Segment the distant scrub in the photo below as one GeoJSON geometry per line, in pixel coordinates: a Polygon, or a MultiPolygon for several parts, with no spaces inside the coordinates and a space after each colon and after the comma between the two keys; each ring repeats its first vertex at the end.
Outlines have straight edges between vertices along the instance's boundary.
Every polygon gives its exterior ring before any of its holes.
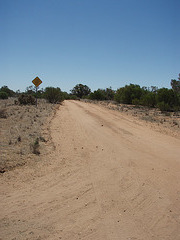
{"type": "Polygon", "coordinates": [[[0,91],[0,99],[8,99],[8,94],[6,92],[0,91]]]}
{"type": "Polygon", "coordinates": [[[25,93],[23,94],[31,95],[35,97],[36,98],[43,98],[44,96],[43,97],[44,93],[44,89],[42,88],[43,89],[39,89],[39,86],[36,91],[36,87],[31,85],[32,86],[27,87],[25,93]]]}
{"type": "Polygon", "coordinates": [[[96,90],[92,93],[89,95],[89,99],[94,100],[106,100],[105,95],[103,91],[104,90],[99,89],[97,90],[96,90]]]}
{"type": "Polygon", "coordinates": [[[3,86],[0,88],[0,92],[6,93],[8,97],[11,97],[15,96],[15,92],[7,87],[8,86],[3,86]]]}
{"type": "Polygon", "coordinates": [[[87,85],[78,84],[72,89],[70,94],[66,92],[62,92],[60,88],[48,87],[44,89],[39,90],[32,86],[27,87],[25,92],[21,96],[19,91],[15,92],[11,90],[6,86],[0,87],[0,99],[6,99],[13,96],[19,96],[18,100],[20,104],[35,104],[35,96],[38,98],[43,98],[47,99],[51,103],[59,103],[66,99],[69,100],[78,100],[82,99],[101,100],[115,100],[116,102],[126,104],[141,105],[149,107],[158,107],[162,111],[180,111],[180,73],[178,79],[179,80],[171,79],[171,89],[165,88],[158,89],[157,87],[153,86],[150,88],[144,87],[134,84],[127,85],[118,89],[115,91],[110,88],[102,89],[98,89],[93,92],[91,90],[87,85]]]}
{"type": "Polygon", "coordinates": [[[180,95],[172,89],[163,88],[159,89],[155,88],[156,87],[151,87],[151,91],[145,88],[141,88],[139,85],[129,84],[131,85],[126,85],[125,87],[118,89],[115,95],[115,100],[119,103],[131,104],[138,105],[143,105],[149,107],[157,107],[162,111],[175,111],[180,110],[180,95]]]}
{"type": "Polygon", "coordinates": [[[64,99],[64,95],[60,88],[48,87],[46,88],[45,89],[44,95],[45,99],[46,99],[51,103],[59,103],[63,101],[64,99]]]}
{"type": "Polygon", "coordinates": [[[144,91],[139,85],[129,84],[131,85],[126,85],[125,87],[121,88],[118,89],[115,95],[115,100],[120,103],[131,104],[132,104],[133,100],[137,99],[136,100],[136,101],[142,99],[142,97],[145,93],[145,89],[144,91]]]}
{"type": "Polygon", "coordinates": [[[110,88],[105,88],[107,89],[100,89],[96,90],[90,94],[88,98],[92,100],[114,100],[115,92],[115,91],[110,88]]]}
{"type": "Polygon", "coordinates": [[[80,100],[80,98],[75,95],[71,94],[68,95],[70,96],[66,99],[73,100],[80,100]]]}
{"type": "Polygon", "coordinates": [[[164,101],[157,103],[157,107],[163,112],[167,111],[171,111],[172,109],[169,104],[164,102],[164,101]]]}
{"type": "Polygon", "coordinates": [[[84,98],[82,97],[87,96],[91,93],[91,89],[86,85],[81,84],[77,84],[71,91],[72,95],[77,96],[79,98],[84,98]]]}

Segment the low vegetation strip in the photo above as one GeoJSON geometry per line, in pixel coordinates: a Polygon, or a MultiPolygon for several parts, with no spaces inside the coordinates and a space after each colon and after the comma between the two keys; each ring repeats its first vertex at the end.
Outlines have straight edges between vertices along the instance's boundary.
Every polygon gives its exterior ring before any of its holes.
{"type": "Polygon", "coordinates": [[[34,161],[39,161],[41,155],[46,154],[50,150],[46,146],[47,144],[51,145],[51,138],[48,129],[48,124],[53,116],[58,105],[53,105],[49,103],[42,99],[38,99],[38,108],[34,105],[20,105],[14,104],[18,101],[12,97],[8,99],[0,101],[0,128],[1,134],[0,143],[1,147],[0,160],[0,172],[3,173],[4,172],[34,161]]]}
{"type": "Polygon", "coordinates": [[[90,88],[86,85],[81,84],[77,84],[74,88],[69,91],[72,93],[63,92],[59,87],[53,88],[55,87],[47,87],[44,89],[37,89],[32,86],[27,87],[25,92],[21,93],[18,91],[15,92],[6,86],[0,87],[0,99],[6,99],[13,96],[19,97],[20,101],[25,99],[26,95],[30,95],[34,97],[47,99],[50,103],[54,103],[61,102],[66,99],[71,99],[75,100],[84,99],[96,100],[100,101],[105,100],[113,100],[119,103],[127,104],[131,104],[141,106],[145,106],[153,108],[155,107],[163,111],[180,111],[180,73],[178,79],[179,80],[173,79],[170,81],[171,89],[167,88],[162,88],[158,89],[156,86],[146,87],[145,86],[141,87],[136,84],[130,84],[123,87],[118,88],[116,91],[111,88],[101,89],[100,88],[92,92],[90,88]],[[20,98],[23,93],[23,99],[20,98]]]}

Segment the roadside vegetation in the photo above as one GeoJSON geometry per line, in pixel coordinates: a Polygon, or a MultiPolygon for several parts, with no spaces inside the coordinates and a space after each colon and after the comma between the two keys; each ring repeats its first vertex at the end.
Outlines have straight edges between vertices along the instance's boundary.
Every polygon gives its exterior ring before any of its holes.
{"type": "Polygon", "coordinates": [[[104,89],[98,89],[93,92],[91,92],[90,88],[85,85],[79,84],[74,87],[71,91],[76,97],[84,99],[96,100],[101,101],[108,100],[115,101],[118,103],[134,105],[139,106],[145,106],[151,108],[158,108],[162,111],[180,111],[180,73],[178,80],[174,79],[171,80],[171,89],[166,88],[162,88],[158,89],[156,86],[146,87],[141,87],[135,84],[130,84],[113,91],[112,87],[104,89]]]}
{"type": "Polygon", "coordinates": [[[171,88],[162,88],[158,89],[156,86],[146,87],[141,87],[135,84],[130,84],[120,88],[114,91],[111,87],[104,89],[98,89],[93,92],[91,90],[87,85],[77,84],[74,88],[70,90],[70,93],[64,92],[58,87],[56,88],[52,87],[48,87],[40,89],[38,88],[36,93],[36,88],[32,86],[27,87],[25,91],[21,93],[19,90],[15,92],[6,86],[2,86],[0,89],[0,99],[6,99],[9,97],[18,97],[18,102],[15,103],[24,104],[35,104],[35,97],[45,99],[50,103],[60,103],[64,100],[75,100],[86,99],[102,101],[107,100],[115,101],[118,103],[134,105],[139,106],[146,106],[150,108],[158,108],[162,111],[180,111],[180,73],[177,81],[176,79],[171,79],[171,88]]]}
{"type": "Polygon", "coordinates": [[[109,108],[130,114],[141,119],[154,124],[162,125],[168,129],[172,129],[178,133],[180,126],[179,120],[180,112],[180,75],[178,80],[171,80],[171,88],[164,88],[158,89],[157,87],[153,86],[149,88],[140,86],[135,84],[130,84],[113,91],[111,87],[104,89],[98,89],[92,92],[88,85],[78,84],[69,92],[71,93],[64,92],[58,87],[49,87],[38,89],[32,86],[27,87],[24,92],[14,91],[8,88],[8,86],[2,86],[0,89],[0,121],[2,136],[0,140],[2,160],[0,162],[0,173],[31,163],[31,161],[38,161],[42,156],[47,154],[54,149],[49,130],[49,124],[57,109],[64,100],[85,100],[102,105],[109,108]],[[38,99],[38,107],[35,107],[36,103],[36,96],[38,99]]]}
{"type": "Polygon", "coordinates": [[[166,88],[162,88],[158,89],[156,86],[146,87],[141,87],[138,85],[134,84],[130,84],[120,88],[116,89],[118,90],[114,90],[110,87],[111,88],[101,89],[95,90],[94,92],[90,92],[89,88],[88,87],[88,92],[83,90],[87,89],[87,86],[84,86],[84,89],[82,83],[80,90],[78,87],[78,92],[75,91],[76,88],[73,89],[72,93],[78,97],[93,100],[103,101],[104,100],[110,100],[115,101],[118,103],[134,105],[139,106],[145,106],[151,108],[159,108],[162,112],[165,111],[180,111],[180,73],[179,76],[178,80],[174,79],[171,80],[171,89],[166,88]]]}

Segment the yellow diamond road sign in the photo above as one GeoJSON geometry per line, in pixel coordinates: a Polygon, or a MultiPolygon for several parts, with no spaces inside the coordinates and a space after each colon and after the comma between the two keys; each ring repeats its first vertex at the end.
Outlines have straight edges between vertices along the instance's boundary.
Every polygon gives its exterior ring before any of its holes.
{"type": "Polygon", "coordinates": [[[36,77],[32,82],[37,88],[42,82],[39,78],[40,77],[36,77]]]}

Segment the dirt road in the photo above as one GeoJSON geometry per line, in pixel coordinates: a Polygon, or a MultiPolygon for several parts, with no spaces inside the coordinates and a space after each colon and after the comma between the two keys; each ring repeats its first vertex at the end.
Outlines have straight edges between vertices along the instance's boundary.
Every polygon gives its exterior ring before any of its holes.
{"type": "Polygon", "coordinates": [[[180,240],[180,140],[152,130],[136,120],[132,117],[128,117],[116,111],[109,110],[99,106],[87,103],[72,101],[65,101],[58,111],[51,125],[51,134],[55,147],[54,152],[43,157],[43,161],[37,162],[33,165],[5,173],[1,179],[1,196],[0,200],[1,224],[1,234],[0,239],[7,240],[52,240],[65,239],[74,240],[78,239],[93,240],[180,240]]]}

